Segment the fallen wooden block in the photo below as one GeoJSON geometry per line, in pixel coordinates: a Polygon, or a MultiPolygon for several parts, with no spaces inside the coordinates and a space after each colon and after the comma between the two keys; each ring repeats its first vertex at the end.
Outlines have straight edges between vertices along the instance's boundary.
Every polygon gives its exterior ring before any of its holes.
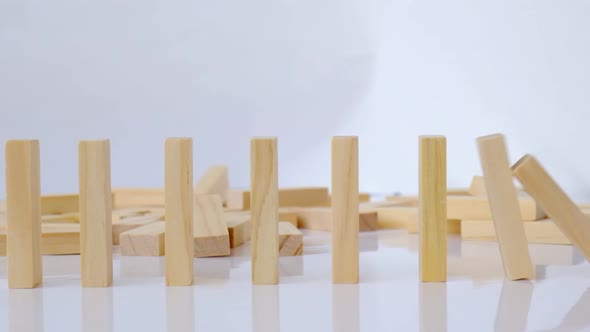
{"type": "Polygon", "coordinates": [[[122,256],[163,256],[165,253],[165,223],[162,221],[156,221],[140,227],[124,232],[120,234],[120,247],[122,256]]]}
{"type": "Polygon", "coordinates": [[[303,254],[303,236],[302,232],[298,230],[295,226],[288,222],[279,222],[279,250],[280,256],[298,256],[303,254]]]}
{"type": "MultiPolygon", "coordinates": [[[[523,222],[525,234],[528,243],[547,244],[571,244],[571,241],[561,232],[556,224],[550,219],[541,220],[532,222],[523,222]]],[[[496,234],[494,224],[493,222],[484,220],[463,220],[461,223],[461,237],[464,239],[486,241],[496,241],[496,234]]]]}
{"type": "Polygon", "coordinates": [[[227,202],[227,197],[229,189],[229,185],[228,170],[227,166],[220,165],[216,165],[208,168],[207,170],[199,180],[199,181],[195,187],[195,195],[204,194],[216,194],[220,196],[223,203],[227,202]]]}
{"type": "MultiPolygon", "coordinates": [[[[328,188],[322,187],[301,187],[299,188],[285,188],[279,189],[279,207],[301,207],[324,206],[330,206],[330,197],[328,188]]],[[[246,210],[250,209],[250,190],[246,189],[229,189],[226,207],[233,209],[239,209],[246,210]]]]}
{"type": "Polygon", "coordinates": [[[298,226],[298,217],[297,213],[280,208],[279,211],[279,220],[284,222],[288,222],[290,223],[297,228],[298,226]]]}
{"type": "Polygon", "coordinates": [[[230,240],[227,226],[225,222],[222,201],[220,195],[195,195],[194,215],[193,224],[194,252],[194,257],[203,257],[226,256],[230,254],[230,240]]]}
{"type": "MultiPolygon", "coordinates": [[[[488,198],[484,196],[448,196],[447,201],[447,219],[474,220],[492,220],[492,216],[488,198]]],[[[533,221],[545,218],[545,213],[539,204],[531,197],[522,195],[517,198],[523,221],[533,221]]]]}
{"type": "Polygon", "coordinates": [[[114,246],[119,244],[119,242],[121,233],[161,220],[163,220],[163,216],[157,215],[149,216],[140,216],[127,218],[118,220],[112,224],[112,238],[114,246]]]}
{"type": "Polygon", "coordinates": [[[58,214],[54,214],[42,215],[41,218],[41,222],[44,223],[79,223],[80,217],[79,213],[78,212],[74,212],[72,213],[58,214]]]}
{"type": "Polygon", "coordinates": [[[74,212],[79,212],[79,194],[65,194],[63,195],[45,195],[41,196],[41,214],[58,214],[74,212]]]}
{"type": "Polygon", "coordinates": [[[230,248],[235,248],[250,240],[251,217],[249,213],[247,215],[239,214],[231,214],[225,213],[225,221],[228,229],[230,244],[230,248]]]}
{"type": "MultiPolygon", "coordinates": [[[[42,230],[40,245],[40,251],[42,255],[53,255],[76,254],[80,254],[80,228],[79,224],[71,223],[61,224],[54,223],[50,224],[45,224],[41,226],[42,230]]],[[[0,228],[0,256],[6,256],[6,226],[2,225],[0,228]]]]}
{"type": "Polygon", "coordinates": [[[379,229],[404,229],[408,227],[409,218],[413,215],[417,216],[418,207],[398,206],[394,206],[392,207],[388,207],[376,208],[375,211],[377,212],[378,226],[379,229]]]}
{"type": "Polygon", "coordinates": [[[164,190],[159,188],[115,188],[112,190],[113,194],[113,209],[119,209],[139,207],[146,207],[150,206],[157,207],[164,207],[165,203],[165,197],[164,190]]]}
{"type": "MultiPolygon", "coordinates": [[[[419,234],[419,229],[418,210],[415,210],[408,214],[407,230],[409,234],[419,234]]],[[[461,234],[461,220],[451,219],[447,219],[447,234],[461,234]]]]}
{"type": "MultiPolygon", "coordinates": [[[[296,213],[298,217],[298,228],[326,231],[332,231],[332,209],[329,207],[309,207],[307,208],[288,208],[288,211],[296,213]]],[[[359,231],[376,231],[378,227],[377,219],[378,215],[376,211],[372,210],[359,212],[359,231]]]]}

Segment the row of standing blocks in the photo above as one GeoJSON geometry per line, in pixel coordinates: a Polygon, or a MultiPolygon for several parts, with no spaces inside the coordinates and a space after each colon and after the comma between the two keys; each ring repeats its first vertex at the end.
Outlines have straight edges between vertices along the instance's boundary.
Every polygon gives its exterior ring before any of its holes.
{"type": "MultiPolygon", "coordinates": [[[[512,176],[516,176],[531,195],[586,258],[590,258],[590,222],[547,173],[534,157],[526,155],[511,167],[503,135],[498,134],[478,138],[477,143],[494,225],[507,278],[514,280],[535,278],[512,176]]],[[[7,245],[8,283],[10,288],[34,288],[42,282],[40,200],[40,168],[39,143],[35,140],[15,140],[6,143],[7,245]]],[[[110,145],[108,140],[98,141],[82,141],[79,145],[79,191],[81,278],[83,287],[107,287],[112,285],[112,251],[110,145]]],[[[165,144],[165,240],[166,284],[170,286],[187,286],[193,284],[193,177],[192,138],[169,138],[165,144]]],[[[277,138],[253,138],[251,142],[251,183],[250,194],[252,283],[257,284],[275,284],[279,283],[278,180],[277,138]]],[[[442,136],[420,136],[419,141],[419,197],[420,281],[447,281],[446,138],[442,136]]],[[[344,136],[332,139],[332,283],[359,283],[359,204],[358,137],[344,136]]]]}

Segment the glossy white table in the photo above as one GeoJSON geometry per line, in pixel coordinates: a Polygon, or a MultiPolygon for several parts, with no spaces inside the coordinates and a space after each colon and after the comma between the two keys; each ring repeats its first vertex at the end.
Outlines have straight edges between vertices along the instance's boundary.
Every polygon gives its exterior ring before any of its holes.
{"type": "Polygon", "coordinates": [[[79,273],[79,256],[44,256],[44,286],[33,290],[8,290],[6,283],[6,258],[0,258],[0,331],[290,331],[579,331],[590,330],[590,267],[578,253],[569,246],[530,245],[537,269],[538,281],[504,281],[500,257],[496,243],[462,241],[456,237],[450,238],[448,263],[449,279],[447,283],[419,283],[418,276],[417,236],[401,231],[381,231],[361,234],[361,284],[332,286],[331,279],[330,233],[306,232],[304,256],[280,258],[281,282],[279,286],[252,286],[250,280],[249,246],[245,245],[235,251],[233,257],[199,259],[195,260],[196,284],[192,287],[164,287],[164,258],[121,257],[116,253],[114,267],[115,279],[113,288],[99,289],[81,289],[79,273]]]}

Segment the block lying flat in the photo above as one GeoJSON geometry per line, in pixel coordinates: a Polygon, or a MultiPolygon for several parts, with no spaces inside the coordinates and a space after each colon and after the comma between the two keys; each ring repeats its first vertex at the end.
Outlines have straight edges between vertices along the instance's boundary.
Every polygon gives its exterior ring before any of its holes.
{"type": "Polygon", "coordinates": [[[158,221],[124,232],[120,234],[120,245],[121,255],[126,256],[163,256],[165,253],[165,223],[162,221],[158,221]]]}
{"type": "Polygon", "coordinates": [[[227,197],[229,189],[229,185],[228,170],[227,166],[221,165],[216,165],[208,168],[200,179],[195,187],[195,194],[215,194],[220,196],[223,203],[227,202],[227,197]]]}
{"type": "MultiPolygon", "coordinates": [[[[54,223],[42,225],[41,243],[40,248],[41,254],[46,255],[79,254],[80,252],[80,225],[72,223],[63,224],[54,223]]],[[[0,226],[0,256],[6,256],[6,230],[5,226],[0,226]]]]}
{"type": "MultiPolygon", "coordinates": [[[[279,207],[300,207],[323,206],[330,206],[330,197],[328,188],[324,187],[299,187],[297,188],[285,188],[279,189],[279,207]]],[[[228,198],[226,204],[227,208],[247,210],[250,209],[250,191],[247,189],[230,189],[228,193],[228,198]]]]}
{"type": "MultiPolygon", "coordinates": [[[[408,215],[407,230],[409,234],[419,234],[419,228],[418,211],[416,210],[408,215]]],[[[447,234],[461,234],[461,220],[449,219],[451,220],[447,220],[447,234]]]]}
{"type": "Polygon", "coordinates": [[[298,230],[295,226],[288,222],[279,222],[279,250],[280,256],[298,256],[303,254],[303,236],[302,232],[298,230]]]}
{"type": "MultiPolygon", "coordinates": [[[[448,196],[447,201],[447,219],[458,219],[463,220],[467,219],[474,220],[492,220],[492,215],[489,203],[488,198],[484,196],[448,196]]],[[[528,196],[519,195],[518,199],[519,207],[521,214],[523,220],[528,221],[540,220],[546,217],[545,213],[539,204],[532,198],[528,196]]]]}
{"type": "Polygon", "coordinates": [[[408,223],[412,216],[417,216],[418,211],[418,207],[398,206],[392,207],[384,207],[375,209],[377,213],[378,223],[378,229],[404,229],[408,227],[408,223]]]}
{"type": "Polygon", "coordinates": [[[78,194],[66,194],[64,195],[45,195],[41,196],[41,214],[57,214],[73,212],[79,212],[79,198],[78,194]]]}
{"type": "MultiPolygon", "coordinates": [[[[329,207],[311,207],[307,208],[290,208],[287,210],[297,214],[298,218],[298,228],[317,230],[328,231],[332,231],[332,209],[329,207]]],[[[361,211],[358,213],[359,225],[359,231],[372,231],[377,230],[378,226],[377,220],[378,216],[377,212],[372,210],[367,211],[361,211]]]]}
{"type": "Polygon", "coordinates": [[[230,240],[227,226],[225,222],[222,201],[219,195],[200,195],[195,195],[193,227],[194,249],[194,257],[202,257],[225,256],[230,255],[230,240]]]}
{"type": "Polygon", "coordinates": [[[251,218],[250,214],[245,215],[233,214],[229,214],[225,213],[225,221],[228,229],[230,242],[230,247],[235,248],[241,245],[250,240],[250,236],[251,218]]]}
{"type": "MultiPolygon", "coordinates": [[[[556,224],[550,219],[545,219],[540,221],[530,222],[523,222],[525,236],[528,243],[545,244],[571,244],[572,242],[561,232],[556,224]]],[[[461,235],[463,239],[486,241],[496,241],[496,235],[494,223],[490,221],[480,220],[463,220],[461,223],[461,235]]]]}
{"type": "Polygon", "coordinates": [[[114,245],[118,245],[120,238],[119,238],[121,233],[149,224],[163,219],[162,215],[147,215],[143,216],[140,216],[121,219],[117,221],[112,223],[112,240],[114,245]]]}
{"type": "Polygon", "coordinates": [[[112,190],[113,194],[113,209],[118,209],[153,206],[156,207],[164,207],[165,203],[165,197],[164,190],[160,188],[115,188],[112,190]]]}
{"type": "Polygon", "coordinates": [[[567,195],[546,171],[535,158],[529,155],[525,155],[512,167],[513,173],[518,179],[524,187],[527,192],[538,201],[550,217],[557,225],[560,229],[581,252],[587,260],[590,260],[590,220],[584,214],[567,195]]]}

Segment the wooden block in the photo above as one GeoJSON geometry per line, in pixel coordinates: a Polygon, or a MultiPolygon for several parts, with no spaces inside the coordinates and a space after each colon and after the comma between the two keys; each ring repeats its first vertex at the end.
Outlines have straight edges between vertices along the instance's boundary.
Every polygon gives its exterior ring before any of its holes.
{"type": "Polygon", "coordinates": [[[205,195],[197,194],[195,198],[193,227],[194,245],[194,257],[202,257],[225,256],[230,255],[230,240],[227,226],[225,220],[222,201],[219,195],[205,195]]]}
{"type": "MultiPolygon", "coordinates": [[[[572,242],[565,236],[551,219],[542,220],[533,222],[525,222],[523,223],[526,240],[530,243],[543,244],[571,244],[572,242]]],[[[463,239],[486,241],[497,241],[494,223],[490,221],[480,220],[464,220],[461,224],[461,235],[463,239]]]]}
{"type": "Polygon", "coordinates": [[[137,207],[164,207],[165,203],[165,197],[164,190],[157,188],[115,188],[113,191],[113,209],[121,209],[137,207]]]}
{"type": "Polygon", "coordinates": [[[60,214],[74,212],[79,212],[79,194],[66,194],[64,195],[45,195],[41,196],[41,214],[60,214]]]}
{"type": "Polygon", "coordinates": [[[162,221],[158,221],[121,233],[120,236],[120,247],[122,256],[163,256],[165,253],[165,223],[162,221]]]}
{"type": "Polygon", "coordinates": [[[78,212],[72,212],[74,213],[54,214],[42,215],[41,218],[42,223],[79,223],[80,219],[80,216],[78,212]]]}
{"type": "Polygon", "coordinates": [[[113,275],[112,242],[112,204],[110,160],[110,144],[108,140],[100,141],[80,141],[79,146],[79,190],[81,275],[83,287],[108,287],[112,285],[113,275]]]}
{"type": "Polygon", "coordinates": [[[529,155],[525,155],[512,167],[513,173],[518,179],[524,187],[526,191],[542,206],[549,216],[557,225],[560,229],[581,252],[587,260],[590,260],[590,221],[552,178],[534,157],[529,155]]]}
{"type": "MultiPolygon", "coordinates": [[[[481,187],[486,190],[492,215],[506,277],[512,280],[529,279],[534,279],[535,273],[530,254],[519,207],[517,192],[514,186],[504,136],[500,134],[478,137],[477,142],[485,183],[484,185],[475,185],[475,187],[481,187]]],[[[481,191],[475,190],[472,182],[472,193],[482,195],[481,191]]]]}
{"type": "Polygon", "coordinates": [[[225,213],[225,221],[228,228],[229,235],[230,241],[230,247],[235,248],[250,240],[251,219],[251,215],[239,215],[229,214],[225,213]]]}
{"type": "Polygon", "coordinates": [[[410,196],[395,195],[391,196],[386,196],[386,200],[389,201],[396,203],[397,206],[416,207],[418,207],[419,203],[419,201],[418,196],[410,196]]]}
{"type": "Polygon", "coordinates": [[[193,284],[193,261],[194,251],[193,228],[193,178],[192,174],[193,168],[193,149],[192,138],[168,138],[165,144],[165,229],[165,245],[166,279],[167,286],[189,286],[193,284]]]}
{"type": "Polygon", "coordinates": [[[446,138],[442,136],[420,136],[419,141],[420,150],[419,191],[420,204],[419,208],[420,246],[419,256],[420,262],[420,280],[424,282],[434,282],[447,281],[447,229],[446,192],[447,188],[446,181],[446,138]]]}
{"type": "Polygon", "coordinates": [[[121,219],[116,221],[112,223],[112,240],[114,245],[119,245],[120,234],[128,231],[163,219],[162,215],[143,215],[145,216],[140,216],[121,219]]]}
{"type": "MultiPolygon", "coordinates": [[[[46,255],[80,254],[80,226],[76,223],[68,223],[64,224],[52,223],[42,225],[41,254],[46,255]]],[[[5,225],[0,227],[0,256],[6,256],[6,228],[5,225]]]]}
{"type": "Polygon", "coordinates": [[[358,137],[333,137],[332,142],[332,280],[334,284],[353,284],[359,282],[359,212],[358,137]]]}
{"type": "MultiPolygon", "coordinates": [[[[279,207],[302,207],[325,206],[330,206],[330,197],[328,188],[322,187],[298,187],[296,188],[283,188],[279,190],[279,207]]],[[[228,208],[246,210],[250,209],[250,191],[246,189],[230,189],[226,205],[228,208]]]]}
{"type": "Polygon", "coordinates": [[[471,195],[476,196],[486,196],[487,194],[486,188],[485,181],[483,176],[474,176],[472,179],[468,193],[471,195]]]}
{"type": "Polygon", "coordinates": [[[220,196],[223,203],[227,201],[229,186],[228,170],[227,166],[220,165],[216,165],[208,168],[207,170],[199,180],[199,181],[195,187],[195,194],[216,194],[220,196]]]}
{"type": "Polygon", "coordinates": [[[418,207],[397,206],[392,207],[376,208],[379,229],[403,229],[408,227],[408,222],[412,215],[417,215],[418,207]]]}
{"type": "Polygon", "coordinates": [[[278,183],[277,138],[260,138],[251,140],[251,224],[252,284],[279,284],[279,268],[278,264],[279,250],[278,225],[278,208],[279,202],[278,183]]]}
{"type": "MultiPolygon", "coordinates": [[[[418,211],[417,209],[408,214],[407,230],[409,234],[419,234],[419,224],[418,211]]],[[[447,219],[447,234],[461,234],[461,220],[451,219],[447,219]]]]}
{"type": "Polygon", "coordinates": [[[247,189],[231,189],[227,192],[226,207],[230,209],[241,210],[250,210],[250,191],[247,189]]]}
{"type": "Polygon", "coordinates": [[[284,208],[280,208],[279,211],[279,220],[284,222],[288,222],[290,223],[297,228],[298,226],[298,217],[297,213],[293,211],[285,210],[284,208]]]}
{"type": "Polygon", "coordinates": [[[370,202],[371,200],[371,194],[369,193],[360,193],[359,196],[359,202],[361,203],[370,202]]]}
{"type": "Polygon", "coordinates": [[[303,254],[303,233],[290,223],[281,221],[279,224],[279,250],[280,256],[299,256],[303,254]]]}
{"type": "MultiPolygon", "coordinates": [[[[484,196],[449,196],[447,199],[447,219],[476,220],[492,220],[492,215],[489,203],[488,197],[484,196]]],[[[526,221],[531,221],[540,220],[545,218],[545,213],[539,204],[532,198],[528,196],[519,195],[518,200],[519,208],[521,212],[522,219],[526,221]]]]}
{"type": "Polygon", "coordinates": [[[467,196],[471,195],[470,190],[469,188],[448,188],[447,191],[447,196],[467,196]]]}
{"type": "Polygon", "coordinates": [[[34,288],[42,282],[41,234],[40,170],[40,161],[39,142],[35,140],[11,140],[6,143],[6,185],[7,207],[7,256],[8,288],[34,288]]]}
{"type": "MultiPolygon", "coordinates": [[[[333,228],[332,221],[333,212],[331,208],[327,207],[309,207],[307,208],[286,208],[291,212],[296,213],[298,218],[298,228],[326,231],[332,231],[333,228]]],[[[378,213],[373,209],[370,208],[365,211],[361,211],[358,213],[359,231],[374,231],[378,229],[378,213]]]]}

